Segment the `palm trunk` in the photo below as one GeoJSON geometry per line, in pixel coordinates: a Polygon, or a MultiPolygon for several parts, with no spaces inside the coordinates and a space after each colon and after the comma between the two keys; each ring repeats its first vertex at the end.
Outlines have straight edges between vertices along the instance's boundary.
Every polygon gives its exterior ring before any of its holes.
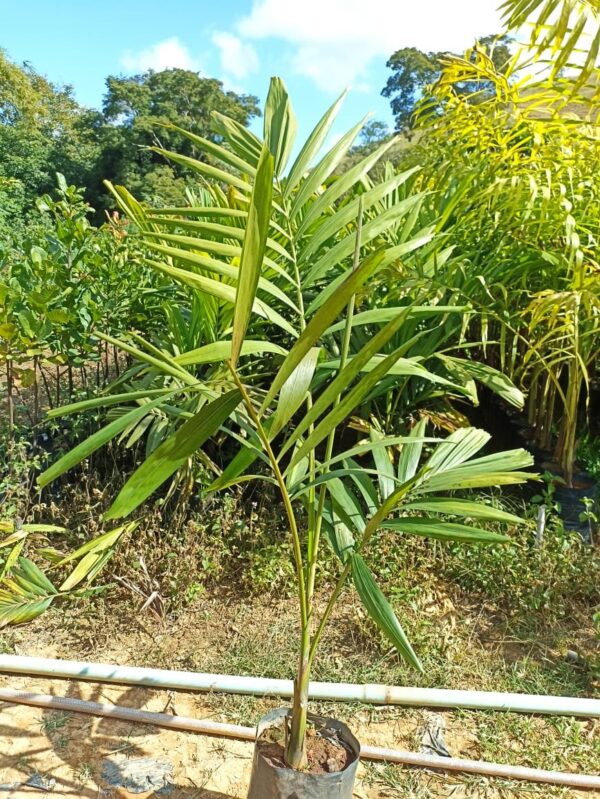
{"type": "Polygon", "coordinates": [[[568,382],[565,411],[563,415],[557,449],[557,458],[567,485],[572,488],[574,467],[576,455],[577,427],[577,417],[582,378],[576,363],[574,360],[569,366],[568,373],[568,382]]]}
{"type": "Polygon", "coordinates": [[[548,451],[551,449],[552,441],[552,423],[554,418],[556,401],[556,386],[553,381],[549,381],[548,396],[546,403],[546,414],[544,424],[544,428],[542,432],[542,437],[540,441],[540,445],[542,449],[548,451]]]}
{"type": "Polygon", "coordinates": [[[298,672],[294,681],[294,689],[290,730],[285,756],[288,766],[296,770],[304,770],[307,766],[306,738],[308,703],[308,693],[310,674],[309,652],[310,648],[310,638],[308,629],[302,631],[299,664],[298,672]]]}

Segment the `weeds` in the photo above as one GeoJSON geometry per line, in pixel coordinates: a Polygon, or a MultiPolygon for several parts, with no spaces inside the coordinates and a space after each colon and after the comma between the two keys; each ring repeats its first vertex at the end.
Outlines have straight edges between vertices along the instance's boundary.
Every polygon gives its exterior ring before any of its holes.
{"type": "Polygon", "coordinates": [[[44,715],[40,725],[43,733],[49,735],[64,727],[69,720],[69,715],[65,713],[57,712],[44,715]]]}

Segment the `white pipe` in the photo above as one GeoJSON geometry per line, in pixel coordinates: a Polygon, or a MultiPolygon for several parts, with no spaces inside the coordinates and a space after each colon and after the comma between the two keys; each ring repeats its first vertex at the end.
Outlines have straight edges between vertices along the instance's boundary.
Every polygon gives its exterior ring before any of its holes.
{"type": "MultiPolygon", "coordinates": [[[[208,734],[254,742],[256,732],[253,728],[151,712],[113,705],[4,689],[0,689],[0,701],[63,711],[74,712],[185,731],[208,734]]],[[[368,746],[361,746],[361,757],[365,759],[405,764],[414,766],[477,774],[489,776],[589,789],[600,789],[600,776],[551,771],[464,759],[442,757],[411,752],[368,746]]]]}
{"type": "MultiPolygon", "coordinates": [[[[376,684],[356,685],[344,683],[310,682],[309,695],[312,700],[343,701],[356,701],[366,703],[426,707],[478,709],[600,718],[600,700],[596,699],[477,691],[385,686],[376,684]]],[[[267,678],[211,674],[38,658],[10,655],[0,655],[0,672],[146,686],[150,687],[267,696],[292,697],[293,681],[267,678]]]]}

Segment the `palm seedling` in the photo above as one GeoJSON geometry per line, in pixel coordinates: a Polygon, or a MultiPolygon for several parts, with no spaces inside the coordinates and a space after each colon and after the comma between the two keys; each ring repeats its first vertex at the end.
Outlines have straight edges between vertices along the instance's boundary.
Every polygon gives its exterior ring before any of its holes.
{"type": "Polygon", "coordinates": [[[427,259],[436,245],[433,228],[415,229],[414,209],[422,198],[416,194],[382,209],[381,200],[407,179],[407,174],[394,175],[374,185],[365,177],[389,144],[334,178],[335,170],[360,129],[360,123],[312,165],[321,150],[340,101],[325,114],[288,169],[295,133],[294,115],[283,83],[274,78],[266,105],[264,142],[228,118],[215,119],[225,145],[193,138],[213,161],[194,161],[169,152],[164,156],[227,187],[220,205],[148,211],[121,188],[113,189],[153,254],[148,263],[213,302],[218,312],[230,316],[217,339],[178,356],[144,342],[122,343],[153,371],[169,378],[160,389],[125,393],[86,403],[136,402],[136,406],[51,467],[41,478],[42,486],[148,413],[177,411],[176,397],[196,397],[194,410],[177,414],[179,422],[126,482],[105,516],[110,519],[128,517],[220,429],[232,439],[238,450],[207,490],[216,491],[252,481],[265,481],[278,492],[285,511],[294,565],[300,626],[299,652],[285,758],[291,769],[306,769],[308,678],[337,598],[350,578],[373,621],[407,661],[418,669],[422,667],[398,619],[367,564],[370,543],[381,535],[414,535],[473,544],[495,544],[508,540],[477,521],[516,524],[520,518],[483,503],[456,496],[455,491],[522,482],[532,458],[522,450],[482,456],[480,452],[490,437],[480,429],[460,428],[444,440],[428,437],[424,419],[402,435],[389,435],[363,419],[368,435],[342,446],[341,434],[353,412],[376,395],[384,380],[389,393],[412,377],[449,391],[461,392],[464,385],[426,367],[422,355],[410,353],[415,337],[398,335],[417,318],[421,326],[456,313],[456,307],[441,304],[420,285],[400,305],[360,308],[375,278],[391,265],[403,262],[407,269],[416,253],[427,259]],[[317,597],[321,542],[326,541],[340,560],[339,575],[324,607],[317,597]],[[186,367],[210,363],[212,368],[198,376],[186,367]],[[402,229],[401,241],[391,235],[402,229]],[[232,171],[215,166],[216,159],[232,171]]]}

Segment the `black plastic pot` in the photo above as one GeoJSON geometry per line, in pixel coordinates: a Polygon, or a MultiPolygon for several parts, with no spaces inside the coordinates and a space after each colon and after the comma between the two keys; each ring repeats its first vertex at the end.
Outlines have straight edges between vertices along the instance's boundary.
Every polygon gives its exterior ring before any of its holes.
{"type": "Polygon", "coordinates": [[[583,499],[597,500],[598,492],[598,484],[587,472],[578,472],[573,475],[573,487],[569,487],[561,483],[557,483],[555,489],[555,499],[560,505],[560,513],[565,529],[579,533],[586,542],[590,543],[590,527],[588,521],[581,521],[579,516],[587,510],[583,499]]]}
{"type": "MultiPolygon", "coordinates": [[[[347,726],[336,720],[308,714],[310,723],[327,738],[328,731],[333,732],[338,740],[342,742],[354,756],[350,763],[343,771],[324,774],[314,774],[307,772],[300,772],[289,768],[275,766],[262,755],[259,747],[255,745],[251,778],[248,799],[352,799],[357,767],[359,761],[360,747],[359,743],[347,726]]],[[[257,727],[257,741],[266,730],[273,727],[282,727],[290,711],[284,708],[271,711],[262,718],[257,727]]]]}

